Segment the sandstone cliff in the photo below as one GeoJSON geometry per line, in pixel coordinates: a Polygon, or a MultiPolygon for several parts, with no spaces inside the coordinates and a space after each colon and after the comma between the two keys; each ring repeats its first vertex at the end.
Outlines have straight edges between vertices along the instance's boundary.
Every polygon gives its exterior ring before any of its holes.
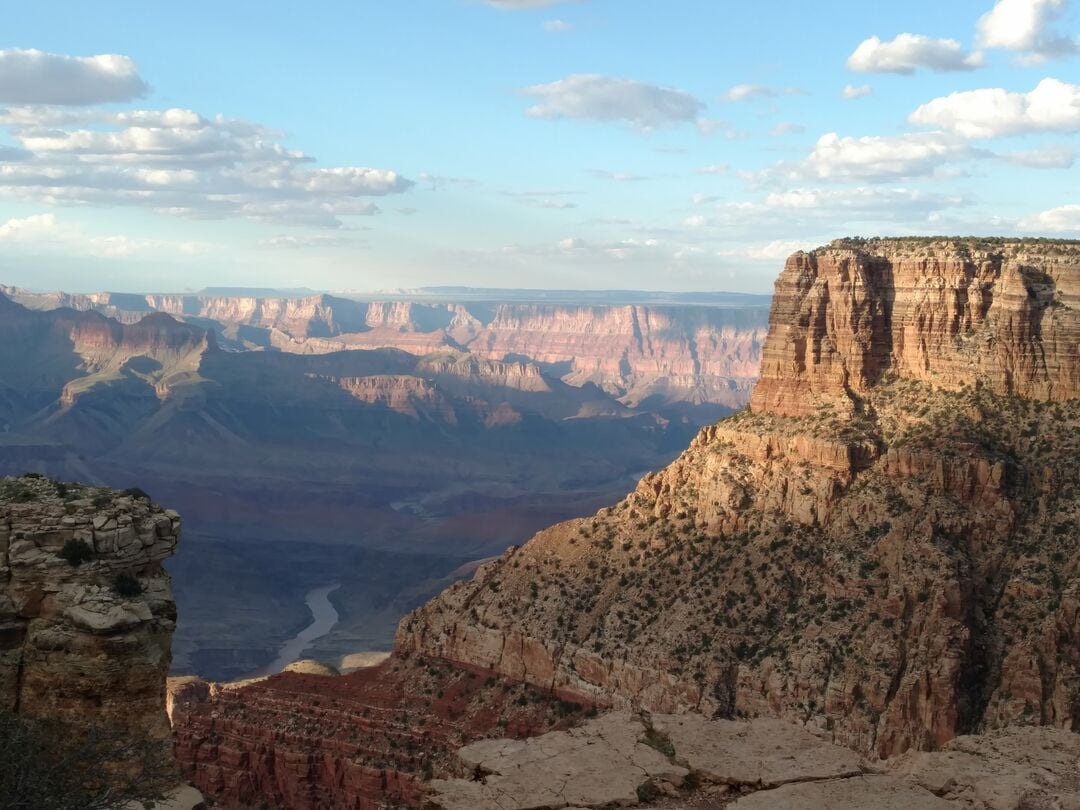
{"type": "Polygon", "coordinates": [[[55,483],[38,477],[0,478],[0,708],[26,716],[59,719],[79,728],[105,724],[168,745],[169,727],[165,712],[165,680],[170,661],[170,642],[176,618],[169,577],[160,564],[175,551],[181,524],[176,513],[158,508],[139,493],[125,493],[55,483]]]}
{"type": "Polygon", "coordinates": [[[790,258],[779,281],[752,408],[703,430],[675,464],[645,478],[627,499],[593,517],[552,527],[406,618],[399,629],[398,650],[456,661],[612,705],[719,715],[777,715],[818,729],[844,745],[886,756],[910,749],[932,749],[965,732],[1016,723],[1080,728],[1080,313],[1080,244],[1042,241],[846,241],[790,258]]]}

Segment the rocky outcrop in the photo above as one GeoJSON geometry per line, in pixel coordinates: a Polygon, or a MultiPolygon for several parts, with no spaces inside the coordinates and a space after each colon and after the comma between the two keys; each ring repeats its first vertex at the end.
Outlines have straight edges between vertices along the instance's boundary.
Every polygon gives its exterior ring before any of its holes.
{"type": "Polygon", "coordinates": [[[178,515],[153,505],[139,493],[124,493],[54,483],[40,477],[0,478],[0,708],[28,717],[60,719],[77,729],[106,725],[168,745],[169,727],[165,710],[165,680],[170,661],[170,641],[176,618],[169,577],[160,564],[176,550],[180,527],[178,515]]]}
{"type": "Polygon", "coordinates": [[[753,410],[795,417],[813,414],[820,403],[849,409],[887,372],[953,389],[981,383],[1002,394],[1013,394],[1040,400],[1074,399],[1080,389],[1080,244],[1031,241],[839,240],[825,249],[792,255],[777,282],[770,318],[771,331],[752,403],[753,410]]]}
{"type": "Polygon", "coordinates": [[[593,517],[552,527],[403,620],[396,647],[477,666],[617,707],[726,716],[779,716],[821,731],[840,744],[883,756],[937,748],[964,732],[1017,724],[1080,728],[1080,402],[1076,383],[1078,246],[1070,243],[947,244],[917,262],[908,256],[922,241],[837,245],[790,259],[778,288],[763,375],[750,409],[704,429],[674,465],[644,478],[630,497],[593,517]],[[968,301],[974,289],[982,290],[982,309],[935,308],[931,302],[968,301]],[[968,361],[968,321],[986,356],[968,361]],[[930,298],[903,299],[914,288],[936,291],[930,298]],[[916,267],[926,275],[899,284],[916,267]],[[1041,281],[1016,286],[1015,276],[1041,281]]]}
{"type": "Polygon", "coordinates": [[[488,739],[467,745],[456,753],[458,778],[432,781],[429,805],[440,810],[549,810],[644,806],[661,797],[664,808],[718,807],[805,810],[863,810],[870,807],[897,810],[1013,810],[1075,807],[1080,798],[1080,735],[1049,729],[1009,729],[989,735],[956,739],[942,752],[907,755],[885,768],[783,722],[759,719],[743,721],[710,720],[697,715],[668,716],[614,712],[567,731],[556,731],[526,740],[488,739]]]}
{"type": "Polygon", "coordinates": [[[209,684],[198,679],[170,679],[176,757],[186,778],[223,808],[259,806],[307,810],[372,810],[379,807],[419,807],[424,801],[426,779],[449,775],[453,751],[472,740],[498,733],[520,739],[579,721],[587,707],[563,701],[549,693],[436,661],[389,661],[342,676],[289,672],[241,685],[209,684]]]}

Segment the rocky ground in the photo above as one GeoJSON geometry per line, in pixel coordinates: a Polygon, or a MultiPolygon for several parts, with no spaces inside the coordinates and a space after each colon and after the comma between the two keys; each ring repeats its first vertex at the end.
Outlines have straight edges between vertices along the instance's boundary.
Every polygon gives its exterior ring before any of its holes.
{"type": "Polygon", "coordinates": [[[641,807],[752,810],[861,810],[868,807],[889,810],[1025,810],[1080,807],[1080,735],[1063,730],[1019,728],[953,740],[940,752],[910,754],[888,762],[868,760],[781,721],[758,719],[743,721],[710,720],[698,715],[655,715],[614,712],[567,731],[556,731],[526,740],[490,739],[470,744],[457,752],[458,778],[431,782],[430,806],[444,810],[559,810],[563,808],[641,807]]]}

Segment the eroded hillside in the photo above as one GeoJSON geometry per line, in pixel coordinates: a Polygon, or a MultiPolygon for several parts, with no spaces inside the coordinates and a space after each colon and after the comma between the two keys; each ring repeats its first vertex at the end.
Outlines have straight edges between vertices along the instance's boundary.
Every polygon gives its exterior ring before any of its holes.
{"type": "Polygon", "coordinates": [[[1080,544],[1077,527],[1080,477],[1080,245],[1056,241],[845,241],[790,258],[777,284],[763,369],[751,408],[703,430],[676,463],[645,478],[625,500],[591,518],[554,526],[452,588],[401,623],[397,649],[462,662],[618,706],[727,715],[773,714],[820,728],[838,742],[883,755],[938,746],[960,733],[1007,724],[1047,724],[1074,729],[1080,720],[1080,544]]]}

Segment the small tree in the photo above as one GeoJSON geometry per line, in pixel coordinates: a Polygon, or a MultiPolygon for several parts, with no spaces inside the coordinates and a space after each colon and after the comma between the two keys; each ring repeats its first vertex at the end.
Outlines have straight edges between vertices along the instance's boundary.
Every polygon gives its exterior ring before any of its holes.
{"type": "Polygon", "coordinates": [[[59,721],[27,718],[0,711],[0,805],[6,810],[120,810],[134,804],[152,808],[179,780],[167,744],[133,737],[119,729],[98,725],[88,729],[74,729],[59,721]]]}

